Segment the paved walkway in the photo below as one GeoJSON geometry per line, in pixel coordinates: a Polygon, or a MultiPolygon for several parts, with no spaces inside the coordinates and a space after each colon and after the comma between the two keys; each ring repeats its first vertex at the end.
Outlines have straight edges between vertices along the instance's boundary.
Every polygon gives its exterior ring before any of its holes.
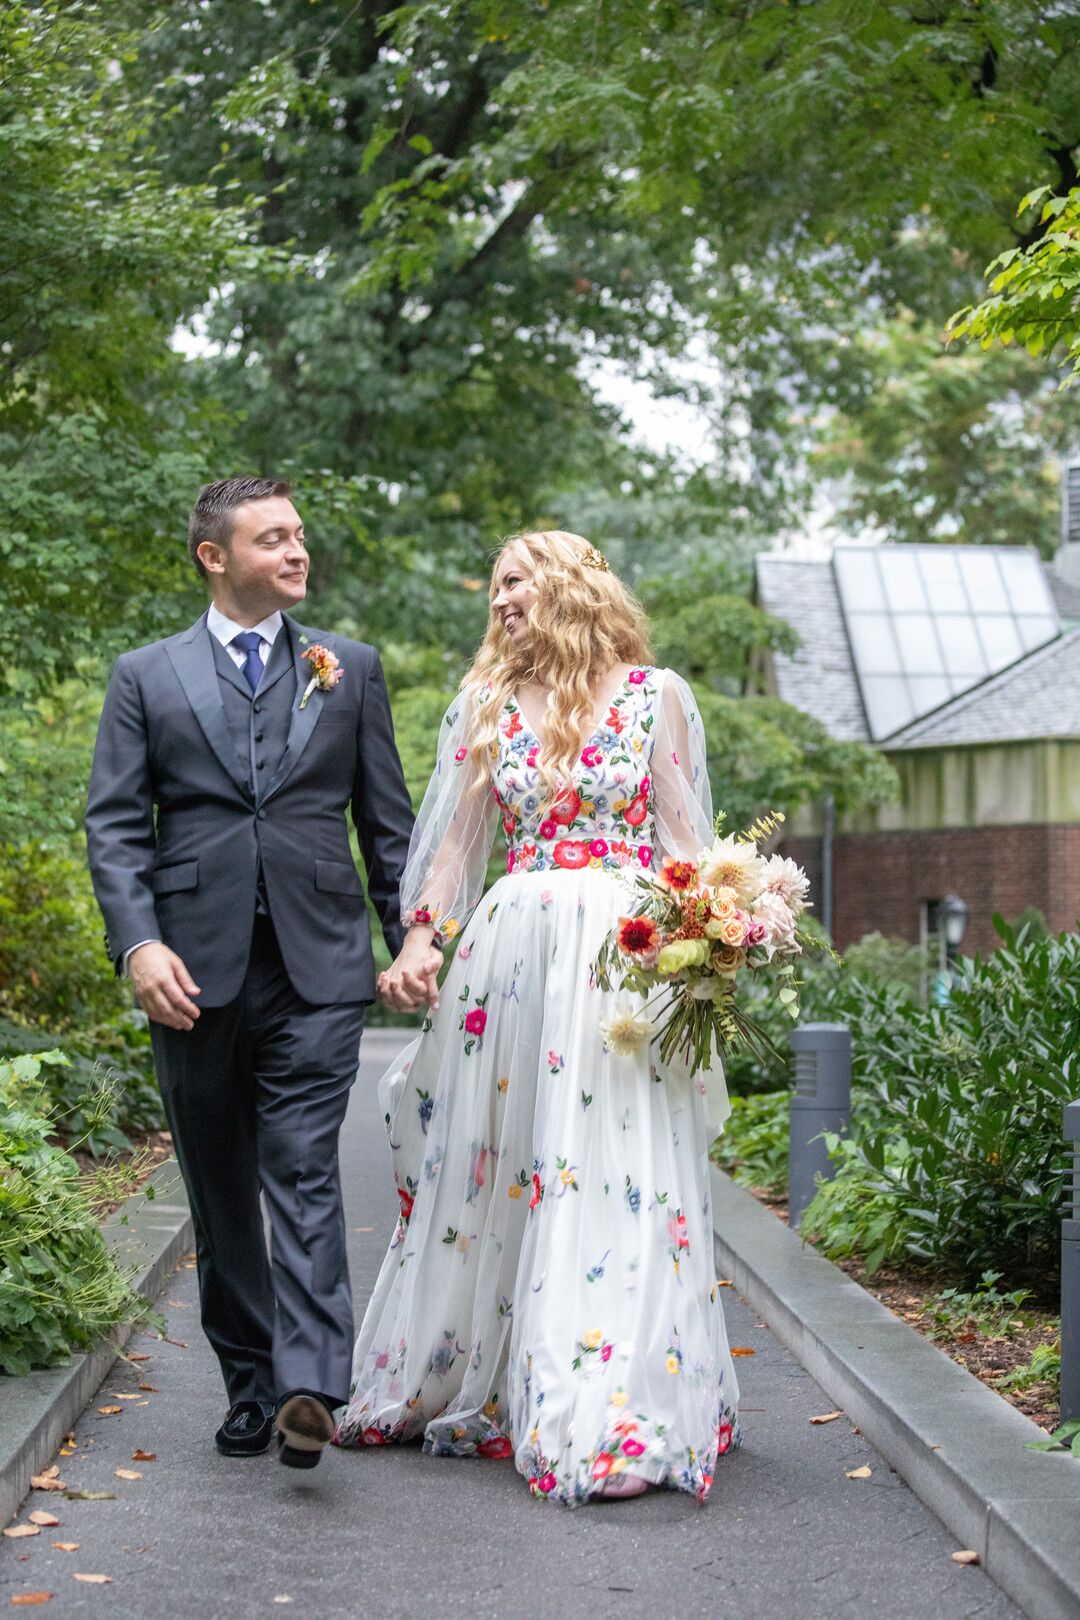
{"type": "MultiPolygon", "coordinates": [[[[742,1360],[744,1449],[722,1464],[706,1507],[676,1492],[571,1510],[533,1500],[509,1462],[426,1458],[415,1447],[329,1454],[317,1471],[298,1477],[269,1457],[231,1462],[216,1455],[210,1437],[224,1410],[219,1374],[198,1328],[194,1269],[180,1269],[166,1291],[170,1344],[139,1334],[131,1345],[151,1360],[117,1367],[77,1428],[77,1453],[59,1460],[69,1489],[114,1492],[114,1499],[72,1501],[36,1492],[28,1505],[56,1511],[62,1525],[0,1549],[0,1607],[21,1591],[52,1591],[45,1614],[130,1620],[239,1620],[290,1612],[307,1620],[436,1620],[513,1620],[532,1614],[571,1620],[635,1616],[672,1620],[703,1612],[722,1620],[1003,1620],[1020,1614],[980,1570],[952,1563],[953,1540],[845,1419],[812,1428],[808,1418],[831,1409],[826,1397],[730,1290],[724,1291],[732,1342],[756,1351],[742,1360]],[[74,1572],[110,1575],[111,1585],[77,1583],[74,1572]],[[53,1540],[80,1543],[75,1553],[53,1550],[53,1540]],[[868,1481],[844,1477],[864,1464],[872,1470],[868,1481]],[[141,1472],[138,1481],[115,1478],[117,1467],[141,1472]],[[154,1461],[133,1461],[137,1449],[157,1453],[154,1461]],[[120,1415],[102,1415],[97,1407],[119,1405],[120,1415]]],[[[389,1034],[370,1035],[342,1143],[357,1314],[374,1280],[394,1217],[395,1201],[373,1083],[391,1049],[389,1034]]]]}

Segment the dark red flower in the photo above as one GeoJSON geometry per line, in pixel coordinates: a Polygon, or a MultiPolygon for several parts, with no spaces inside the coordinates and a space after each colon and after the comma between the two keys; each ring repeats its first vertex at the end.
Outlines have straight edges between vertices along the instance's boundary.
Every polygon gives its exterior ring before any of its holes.
{"type": "Polygon", "coordinates": [[[624,917],[619,920],[618,945],[620,950],[627,955],[641,955],[659,947],[660,938],[656,923],[650,917],[624,917]]]}
{"type": "Polygon", "coordinates": [[[581,808],[582,801],[580,795],[573,789],[563,791],[550,812],[551,819],[562,825],[569,825],[577,816],[581,808]]]}
{"type": "Polygon", "coordinates": [[[486,1458],[504,1458],[512,1455],[513,1447],[511,1440],[507,1436],[497,1435],[480,1442],[477,1447],[477,1454],[486,1458]]]}

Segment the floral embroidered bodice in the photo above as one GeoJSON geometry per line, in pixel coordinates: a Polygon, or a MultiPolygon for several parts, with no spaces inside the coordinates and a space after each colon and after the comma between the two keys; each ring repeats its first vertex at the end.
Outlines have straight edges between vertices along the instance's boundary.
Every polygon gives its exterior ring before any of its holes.
{"type": "Polygon", "coordinates": [[[542,809],[543,785],[538,760],[540,743],[514,698],[508,698],[501,721],[498,757],[493,763],[494,789],[508,846],[507,869],[509,873],[590,867],[614,871],[637,864],[646,869],[653,864],[655,795],[651,771],[656,702],[659,690],[658,672],[648,667],[631,670],[612,700],[606,717],[584,746],[570,785],[555,804],[542,809]]]}

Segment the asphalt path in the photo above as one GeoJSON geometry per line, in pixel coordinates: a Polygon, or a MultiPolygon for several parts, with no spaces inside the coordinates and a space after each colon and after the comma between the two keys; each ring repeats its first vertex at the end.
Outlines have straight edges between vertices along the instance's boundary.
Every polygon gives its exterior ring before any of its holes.
{"type": "MultiPolygon", "coordinates": [[[[61,1523],[0,1546],[0,1608],[36,1591],[53,1594],[41,1613],[112,1620],[237,1620],[290,1613],[313,1620],[428,1620],[508,1620],[535,1613],[567,1620],[636,1616],[672,1620],[703,1612],[722,1620],[1001,1620],[1021,1614],[980,1569],[953,1562],[957,1544],[846,1419],[811,1425],[832,1403],[730,1288],[724,1291],[731,1342],[755,1353],[739,1360],[744,1448],[721,1463],[707,1504],[667,1491],[573,1510],[534,1498],[509,1461],[425,1457],[416,1446],[329,1453],[315,1471],[297,1475],[271,1457],[231,1461],[216,1454],[211,1437],[224,1412],[220,1375],[198,1326],[195,1272],[189,1260],[174,1276],[161,1299],[169,1340],[139,1333],[129,1348],[148,1360],[118,1363],[77,1427],[71,1455],[56,1458],[68,1490],[109,1494],[85,1500],[35,1490],[17,1520],[43,1508],[61,1523]]],[[[395,1216],[395,1197],[374,1083],[393,1052],[393,1034],[369,1034],[341,1143],[357,1316],[376,1276],[395,1216]]]]}

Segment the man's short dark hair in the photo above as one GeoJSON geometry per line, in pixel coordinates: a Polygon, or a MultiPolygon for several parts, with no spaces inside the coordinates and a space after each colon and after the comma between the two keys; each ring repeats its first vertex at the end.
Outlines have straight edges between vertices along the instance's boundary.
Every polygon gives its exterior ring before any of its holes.
{"type": "Polygon", "coordinates": [[[277,497],[289,497],[292,487],[287,481],[264,477],[247,476],[230,478],[205,485],[200,491],[189,520],[187,540],[189,555],[200,576],[207,579],[207,572],[197,554],[199,545],[208,541],[224,547],[228,546],[233,530],[233,515],[236,509],[251,502],[277,497]]]}

